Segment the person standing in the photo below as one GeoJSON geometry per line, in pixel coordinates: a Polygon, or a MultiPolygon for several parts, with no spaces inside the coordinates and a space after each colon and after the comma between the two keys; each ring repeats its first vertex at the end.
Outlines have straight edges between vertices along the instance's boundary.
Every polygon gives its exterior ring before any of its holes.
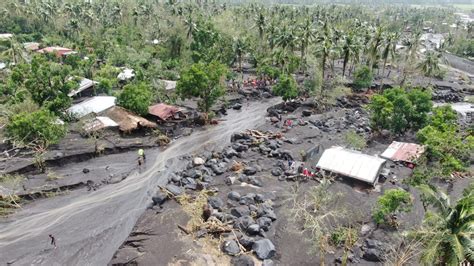
{"type": "Polygon", "coordinates": [[[51,239],[51,245],[55,246],[54,247],[55,250],[57,248],[56,241],[55,237],[51,234],[49,234],[49,238],[51,239]]]}

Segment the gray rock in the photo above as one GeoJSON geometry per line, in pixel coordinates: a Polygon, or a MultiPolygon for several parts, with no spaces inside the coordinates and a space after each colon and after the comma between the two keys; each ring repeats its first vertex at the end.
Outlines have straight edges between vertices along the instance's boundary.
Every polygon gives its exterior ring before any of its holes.
{"type": "Polygon", "coordinates": [[[272,260],[268,259],[267,259],[263,261],[262,266],[274,266],[275,264],[272,260]]]}
{"type": "Polygon", "coordinates": [[[272,220],[270,218],[266,217],[261,217],[257,219],[257,224],[258,222],[259,227],[265,231],[268,231],[272,223],[272,220]]]}
{"type": "Polygon", "coordinates": [[[243,152],[248,150],[249,147],[246,145],[240,143],[236,143],[232,145],[232,147],[235,151],[239,152],[243,152]]]}
{"type": "Polygon", "coordinates": [[[239,228],[243,230],[245,230],[251,225],[255,223],[255,220],[250,216],[244,216],[237,219],[237,228],[239,228]]]}
{"type": "Polygon", "coordinates": [[[212,208],[220,210],[224,207],[224,202],[218,197],[209,197],[208,200],[209,206],[210,204],[212,208]]]}
{"type": "Polygon", "coordinates": [[[248,206],[244,205],[243,206],[239,206],[231,209],[231,212],[230,212],[233,216],[238,217],[246,216],[250,215],[250,210],[248,206]]]}
{"type": "Polygon", "coordinates": [[[189,177],[195,179],[199,178],[201,175],[201,174],[198,170],[194,169],[189,169],[191,170],[186,171],[184,175],[185,177],[189,177]]]}
{"type": "Polygon", "coordinates": [[[240,248],[238,244],[235,240],[228,240],[223,242],[222,248],[223,252],[229,255],[238,255],[240,252],[240,248]]]}
{"type": "Polygon", "coordinates": [[[253,239],[249,237],[243,236],[239,238],[239,243],[248,251],[250,251],[251,250],[254,243],[255,242],[254,239],[253,239]]]}
{"type": "Polygon", "coordinates": [[[258,224],[252,224],[247,227],[247,232],[248,234],[253,236],[254,235],[258,235],[260,231],[260,228],[258,224]]]}
{"type": "Polygon", "coordinates": [[[307,117],[312,115],[312,111],[310,110],[303,110],[302,113],[303,116],[307,117]]]}
{"type": "Polygon", "coordinates": [[[269,259],[274,256],[276,252],[274,244],[268,239],[262,239],[257,241],[253,244],[252,249],[255,252],[257,257],[262,260],[269,259]]]}
{"type": "Polygon", "coordinates": [[[249,179],[249,183],[255,186],[262,187],[263,185],[261,181],[254,177],[250,177],[249,179]]]}
{"type": "Polygon", "coordinates": [[[254,266],[255,264],[254,259],[253,261],[252,257],[246,255],[242,255],[237,257],[232,258],[231,262],[232,266],[254,266]]]}
{"type": "Polygon", "coordinates": [[[240,110],[242,108],[242,104],[238,103],[237,103],[233,105],[232,108],[232,109],[236,110],[240,110]]]}
{"type": "Polygon", "coordinates": [[[233,156],[237,156],[240,154],[237,151],[232,148],[229,148],[225,150],[224,153],[225,157],[230,158],[235,157],[233,156]]]}
{"type": "Polygon", "coordinates": [[[173,174],[171,176],[171,180],[174,182],[180,182],[180,181],[182,178],[182,176],[173,174]]]}
{"type": "Polygon", "coordinates": [[[160,205],[164,203],[168,198],[168,195],[166,193],[159,191],[152,197],[153,204],[156,205],[160,205]]]}
{"type": "Polygon", "coordinates": [[[379,262],[383,260],[383,254],[380,250],[371,248],[370,248],[364,251],[363,258],[364,259],[367,261],[375,262],[379,262]]]}
{"type": "Polygon", "coordinates": [[[214,164],[210,166],[212,167],[211,168],[216,175],[220,175],[224,173],[225,171],[226,170],[222,167],[221,166],[220,164],[214,164]]]}
{"type": "Polygon", "coordinates": [[[367,235],[372,229],[372,227],[370,225],[366,224],[362,225],[362,226],[360,230],[360,235],[363,236],[367,235]]]}
{"type": "Polygon", "coordinates": [[[228,199],[236,201],[240,201],[241,196],[240,193],[239,193],[235,191],[230,191],[232,192],[229,192],[227,196],[228,198],[228,199]]]}
{"type": "Polygon", "coordinates": [[[255,202],[255,194],[253,193],[249,193],[241,197],[239,203],[243,205],[247,205],[254,204],[255,202]]]}
{"type": "Polygon", "coordinates": [[[245,168],[243,172],[246,175],[253,175],[257,173],[257,169],[254,167],[249,166],[245,167],[245,168]]]}
{"type": "Polygon", "coordinates": [[[165,188],[171,193],[176,196],[178,196],[182,194],[184,193],[182,192],[184,192],[182,188],[177,186],[173,184],[168,184],[165,188]]]}

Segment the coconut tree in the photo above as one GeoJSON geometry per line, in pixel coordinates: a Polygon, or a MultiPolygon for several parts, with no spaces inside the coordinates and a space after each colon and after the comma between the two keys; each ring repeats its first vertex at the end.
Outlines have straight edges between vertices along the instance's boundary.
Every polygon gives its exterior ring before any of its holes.
{"type": "Polygon", "coordinates": [[[383,48],[381,56],[383,60],[382,78],[380,84],[380,89],[384,88],[383,87],[383,81],[385,77],[385,73],[387,62],[389,57],[392,59],[396,58],[395,57],[396,47],[397,41],[398,43],[399,34],[395,33],[390,33],[386,34],[384,39],[383,42],[383,48]]]}
{"type": "Polygon", "coordinates": [[[255,19],[255,26],[258,30],[259,38],[262,39],[263,37],[267,22],[266,23],[266,19],[265,15],[262,10],[257,14],[257,15],[255,19]]]}
{"type": "Polygon", "coordinates": [[[239,37],[238,38],[234,38],[233,46],[233,50],[237,60],[239,67],[239,71],[242,72],[242,62],[243,57],[247,51],[248,47],[248,45],[247,40],[239,37]]]}
{"type": "Polygon", "coordinates": [[[306,18],[300,27],[300,31],[298,33],[298,39],[300,44],[301,58],[301,65],[303,66],[305,63],[306,50],[310,43],[316,38],[316,34],[314,28],[313,29],[313,24],[310,18],[306,18]]]}
{"type": "Polygon", "coordinates": [[[464,192],[462,197],[455,204],[451,204],[449,196],[435,188],[425,185],[421,185],[418,187],[422,193],[424,202],[434,207],[426,212],[425,217],[421,229],[411,234],[424,242],[424,249],[421,258],[421,262],[427,265],[460,265],[465,262],[474,263],[474,188],[472,183],[464,192]]]}
{"type": "Polygon", "coordinates": [[[321,59],[322,80],[324,80],[325,76],[326,63],[329,56],[331,52],[333,44],[332,39],[332,33],[327,23],[323,23],[323,29],[322,33],[318,36],[316,41],[318,45],[316,49],[316,53],[321,59]]]}
{"type": "Polygon", "coordinates": [[[347,65],[350,59],[354,56],[357,49],[358,49],[357,46],[355,38],[353,34],[349,34],[345,36],[344,35],[342,48],[343,62],[343,71],[342,75],[345,76],[345,73],[347,65]]]}
{"type": "Polygon", "coordinates": [[[370,69],[373,70],[373,66],[377,59],[379,47],[381,46],[383,39],[384,28],[382,26],[378,26],[373,33],[369,46],[368,57],[369,57],[367,62],[370,69]]]}
{"type": "Polygon", "coordinates": [[[439,62],[440,54],[436,52],[432,51],[427,51],[423,60],[418,64],[418,68],[422,71],[425,76],[430,78],[430,85],[431,83],[431,78],[438,74],[440,70],[439,62]]]}

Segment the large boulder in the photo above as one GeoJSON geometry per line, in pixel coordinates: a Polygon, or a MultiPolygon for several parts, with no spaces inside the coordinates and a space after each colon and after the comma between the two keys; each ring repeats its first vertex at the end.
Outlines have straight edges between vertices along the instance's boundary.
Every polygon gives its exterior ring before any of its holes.
{"type": "Polygon", "coordinates": [[[250,215],[250,210],[248,206],[244,205],[243,206],[239,206],[234,208],[232,208],[230,213],[234,216],[238,218],[241,217],[250,215]]]}
{"type": "Polygon", "coordinates": [[[199,166],[204,164],[205,162],[205,160],[204,159],[199,157],[195,157],[193,161],[194,166],[199,166]]]}
{"type": "Polygon", "coordinates": [[[168,198],[168,195],[166,193],[159,191],[152,197],[153,204],[156,205],[160,205],[164,203],[168,198]]]}
{"type": "Polygon", "coordinates": [[[177,186],[173,184],[168,184],[165,188],[171,193],[175,196],[179,196],[180,195],[184,193],[182,192],[184,192],[182,188],[177,186]]]}
{"type": "Polygon", "coordinates": [[[255,175],[257,173],[257,169],[256,168],[251,166],[247,166],[247,168],[246,166],[243,172],[246,175],[255,175]]]}
{"type": "Polygon", "coordinates": [[[242,255],[237,257],[232,258],[231,262],[232,266],[254,266],[255,264],[254,259],[253,261],[252,257],[246,255],[242,255]]]}
{"type": "Polygon", "coordinates": [[[215,209],[221,210],[224,206],[224,202],[218,197],[210,197],[209,199],[208,197],[208,202],[211,207],[215,209]]]}
{"type": "Polygon", "coordinates": [[[229,192],[227,196],[228,198],[229,199],[235,201],[240,201],[241,196],[240,193],[239,193],[235,191],[230,191],[232,192],[229,192]]]}
{"type": "Polygon", "coordinates": [[[238,255],[240,252],[240,248],[238,244],[235,240],[228,240],[223,242],[222,248],[223,252],[229,255],[238,255]]]}
{"type": "Polygon", "coordinates": [[[268,239],[262,239],[257,241],[253,244],[252,249],[255,253],[258,258],[262,260],[269,259],[273,257],[275,255],[276,251],[274,244],[268,239]]]}

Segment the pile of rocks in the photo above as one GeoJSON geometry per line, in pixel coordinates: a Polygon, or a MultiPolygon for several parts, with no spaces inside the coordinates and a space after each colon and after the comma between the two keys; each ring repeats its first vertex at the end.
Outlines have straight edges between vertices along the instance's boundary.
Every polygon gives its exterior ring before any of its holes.
{"type": "Polygon", "coordinates": [[[316,127],[324,132],[331,133],[339,133],[345,130],[353,130],[359,134],[367,134],[371,132],[370,125],[370,121],[368,117],[368,113],[361,108],[356,108],[356,109],[345,112],[344,116],[338,117],[331,117],[324,119],[312,119],[308,121],[316,127]]]}
{"type": "MultiPolygon", "coordinates": [[[[210,216],[216,218],[224,224],[231,224],[235,230],[232,234],[223,235],[227,237],[221,248],[224,253],[234,256],[240,255],[242,251],[248,252],[253,251],[257,258],[268,261],[276,252],[275,246],[268,238],[267,234],[277,217],[274,211],[272,201],[261,194],[249,193],[242,195],[235,191],[231,191],[225,198],[216,195],[208,198],[208,205],[206,209],[210,211],[210,216]]],[[[208,152],[197,157],[185,156],[179,159],[186,162],[184,169],[171,175],[167,185],[152,197],[154,205],[162,205],[171,195],[176,196],[184,194],[186,190],[191,191],[207,189],[218,192],[217,188],[212,187],[216,178],[223,177],[225,173],[230,172],[235,159],[245,157],[244,153],[251,150],[258,151],[271,157],[281,158],[285,156],[290,156],[288,152],[280,150],[282,140],[268,139],[263,141],[250,133],[246,132],[232,135],[232,144],[221,152],[208,152]]],[[[262,183],[255,175],[261,171],[259,165],[243,165],[237,177],[231,177],[235,174],[226,177],[226,183],[231,186],[238,181],[260,187],[262,183]]]]}

